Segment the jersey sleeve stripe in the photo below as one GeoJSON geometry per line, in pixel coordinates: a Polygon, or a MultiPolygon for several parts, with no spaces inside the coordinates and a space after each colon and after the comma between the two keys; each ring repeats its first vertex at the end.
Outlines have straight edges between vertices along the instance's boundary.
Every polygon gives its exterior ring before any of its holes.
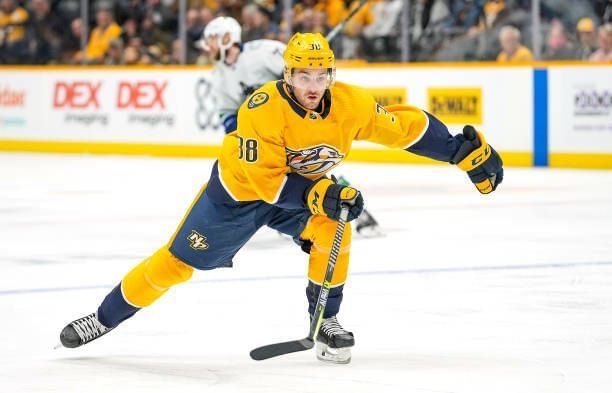
{"type": "Polygon", "coordinates": [[[421,111],[426,120],[424,128],[422,130],[418,136],[403,148],[404,150],[409,148],[420,141],[423,137],[427,131],[429,127],[429,116],[423,111],[421,111]]]}

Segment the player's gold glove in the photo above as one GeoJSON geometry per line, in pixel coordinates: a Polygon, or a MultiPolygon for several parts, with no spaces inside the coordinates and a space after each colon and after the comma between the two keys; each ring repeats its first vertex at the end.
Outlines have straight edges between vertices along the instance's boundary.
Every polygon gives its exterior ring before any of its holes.
{"type": "Polygon", "coordinates": [[[363,209],[364,202],[360,192],[354,188],[338,184],[327,178],[321,178],[313,183],[305,192],[306,204],[313,215],[319,214],[328,216],[330,218],[337,221],[339,218],[342,204],[346,204],[350,206],[347,222],[359,217],[363,209]]]}
{"type": "Polygon", "coordinates": [[[503,180],[503,163],[499,155],[486,141],[483,134],[475,130],[473,126],[467,125],[463,130],[464,141],[451,160],[451,164],[455,164],[467,173],[470,179],[482,194],[492,193],[503,180]]]}

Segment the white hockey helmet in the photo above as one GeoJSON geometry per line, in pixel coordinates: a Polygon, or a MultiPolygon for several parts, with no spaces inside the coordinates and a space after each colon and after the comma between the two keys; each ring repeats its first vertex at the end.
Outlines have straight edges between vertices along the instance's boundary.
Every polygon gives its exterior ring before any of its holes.
{"type": "Polygon", "coordinates": [[[207,24],[200,40],[196,42],[196,46],[204,50],[208,50],[207,40],[211,37],[216,37],[220,52],[220,61],[224,61],[226,50],[235,44],[241,44],[241,27],[237,20],[231,17],[221,16],[213,19],[207,24]],[[224,43],[223,40],[227,33],[229,36],[229,41],[224,43]]]}

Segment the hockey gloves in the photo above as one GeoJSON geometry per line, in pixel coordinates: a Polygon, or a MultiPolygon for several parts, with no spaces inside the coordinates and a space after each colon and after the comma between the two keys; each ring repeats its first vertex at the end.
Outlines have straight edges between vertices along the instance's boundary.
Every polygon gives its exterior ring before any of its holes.
{"type": "Polygon", "coordinates": [[[486,142],[482,133],[478,132],[472,126],[468,125],[463,128],[463,135],[465,139],[449,163],[455,164],[460,168],[465,171],[480,193],[485,194],[492,193],[503,180],[503,163],[498,153],[486,142]]]}
{"type": "Polygon", "coordinates": [[[342,204],[346,204],[350,206],[347,222],[359,217],[363,209],[364,202],[360,192],[353,188],[338,184],[327,178],[322,178],[312,183],[312,184],[305,192],[306,204],[313,215],[321,214],[327,216],[333,220],[337,221],[339,220],[342,204]]]}

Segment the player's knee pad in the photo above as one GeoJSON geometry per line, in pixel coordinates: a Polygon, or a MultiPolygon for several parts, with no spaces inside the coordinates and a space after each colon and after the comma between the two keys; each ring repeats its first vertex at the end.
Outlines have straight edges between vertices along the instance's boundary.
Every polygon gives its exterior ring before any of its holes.
{"type": "MultiPolygon", "coordinates": [[[[338,223],[324,216],[312,216],[300,237],[311,242],[308,276],[311,281],[320,285],[323,281],[327,269],[327,265],[338,223]]],[[[352,233],[350,223],[346,223],[344,233],[332,280],[332,286],[343,284],[346,280],[348,270],[349,256],[352,233]]]]}
{"type": "Polygon", "coordinates": [[[177,258],[164,246],[150,257],[144,260],[127,274],[122,281],[121,288],[126,301],[137,307],[144,307],[150,305],[168,290],[172,286],[186,281],[191,278],[194,269],[177,258]]]}

